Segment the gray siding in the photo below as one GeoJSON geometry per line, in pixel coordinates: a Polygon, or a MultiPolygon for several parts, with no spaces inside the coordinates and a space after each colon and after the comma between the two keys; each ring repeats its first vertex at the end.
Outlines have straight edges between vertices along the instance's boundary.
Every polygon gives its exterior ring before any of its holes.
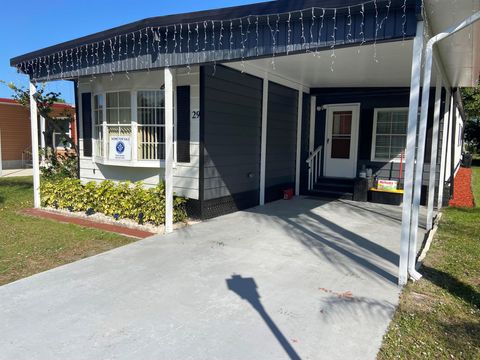
{"type": "Polygon", "coordinates": [[[269,87],[268,112],[267,139],[266,168],[266,201],[271,201],[279,199],[282,195],[281,190],[286,187],[294,187],[295,183],[296,153],[297,116],[298,112],[298,92],[292,89],[270,82],[269,87]]]}
{"type": "Polygon", "coordinates": [[[222,66],[218,66],[214,75],[212,67],[206,67],[202,73],[203,81],[203,152],[203,200],[215,199],[243,194],[253,202],[252,206],[258,202],[259,194],[261,127],[262,101],[262,80],[222,66]]]}

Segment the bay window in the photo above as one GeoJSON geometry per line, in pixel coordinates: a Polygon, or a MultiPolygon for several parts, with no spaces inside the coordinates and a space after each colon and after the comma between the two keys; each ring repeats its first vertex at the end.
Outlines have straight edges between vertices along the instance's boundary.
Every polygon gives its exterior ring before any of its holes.
{"type": "Polygon", "coordinates": [[[394,108],[392,109],[375,109],[374,116],[374,120],[372,144],[372,151],[371,160],[374,161],[388,162],[393,161],[400,161],[401,157],[405,155],[408,123],[408,108],[394,108]]]}
{"type": "Polygon", "coordinates": [[[165,123],[164,119],[165,111],[165,99],[163,90],[151,90],[147,91],[137,91],[137,128],[138,160],[152,160],[165,158],[165,123]]]}
{"type": "Polygon", "coordinates": [[[163,86],[161,89],[149,90],[121,91],[111,91],[93,96],[93,136],[96,161],[107,163],[128,163],[132,166],[158,166],[158,160],[165,160],[165,96],[163,86]]]}

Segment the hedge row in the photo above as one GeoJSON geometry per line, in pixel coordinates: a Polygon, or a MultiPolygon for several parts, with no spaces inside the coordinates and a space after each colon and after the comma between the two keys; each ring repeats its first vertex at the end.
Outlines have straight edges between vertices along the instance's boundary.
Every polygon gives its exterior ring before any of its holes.
{"type": "MultiPolygon", "coordinates": [[[[79,179],[63,179],[55,181],[44,181],[41,186],[42,206],[59,208],[74,211],[83,211],[90,215],[94,213],[101,213],[118,219],[122,218],[131,219],[143,223],[149,222],[157,225],[165,223],[165,190],[163,182],[154,188],[145,188],[141,182],[136,183],[126,182],[115,183],[107,180],[100,183],[92,182],[84,184],[79,179]]],[[[174,222],[179,222],[185,220],[187,216],[185,208],[186,199],[179,197],[174,197],[174,222]]]]}

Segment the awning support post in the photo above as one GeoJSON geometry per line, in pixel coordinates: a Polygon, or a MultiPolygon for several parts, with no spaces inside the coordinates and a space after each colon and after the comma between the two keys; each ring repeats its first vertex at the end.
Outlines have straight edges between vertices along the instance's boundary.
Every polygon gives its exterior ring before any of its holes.
{"type": "Polygon", "coordinates": [[[399,270],[399,285],[406,285],[408,278],[408,264],[410,241],[411,208],[413,191],[413,180],[415,160],[415,152],[418,112],[419,97],[420,93],[421,69],[423,45],[424,26],[422,21],[417,22],[417,31],[413,46],[411,81],[408,119],[407,142],[405,166],[404,187],[401,236],[399,270]]]}
{"type": "Polygon", "coordinates": [[[452,99],[450,89],[447,89],[446,94],[445,107],[445,111],[443,119],[443,132],[442,137],[441,158],[440,170],[439,185],[437,205],[439,211],[443,207],[443,198],[445,182],[446,155],[448,148],[448,129],[450,120],[451,112],[451,103],[452,99]]]}
{"type": "Polygon", "coordinates": [[[260,196],[259,203],[262,207],[265,203],[265,196],[266,174],[266,161],[267,139],[268,113],[268,102],[269,86],[268,73],[265,73],[263,80],[263,86],[262,109],[262,117],[261,140],[261,155],[260,178],[260,196]]]}
{"type": "Polygon", "coordinates": [[[30,81],[30,110],[31,132],[32,157],[33,175],[33,182],[34,204],[34,208],[40,208],[41,204],[40,197],[40,176],[38,136],[38,115],[37,104],[35,99],[35,95],[37,91],[36,86],[30,81]]]}
{"type": "Polygon", "coordinates": [[[296,148],[296,165],[295,188],[295,196],[300,196],[300,179],[301,163],[300,165],[301,159],[301,152],[302,130],[303,106],[303,86],[300,86],[298,90],[298,97],[297,120],[297,125],[296,148]]]}
{"type": "Polygon", "coordinates": [[[174,78],[173,69],[169,68],[165,68],[164,72],[165,90],[165,233],[169,233],[173,232],[173,152],[174,148],[173,143],[174,108],[174,78]]]}
{"type": "Polygon", "coordinates": [[[435,97],[435,106],[433,123],[432,136],[432,144],[430,162],[429,185],[428,194],[427,227],[427,231],[433,228],[434,207],[436,182],[436,176],[438,153],[439,132],[439,128],[441,105],[442,79],[439,72],[437,72],[436,90],[435,97]]]}

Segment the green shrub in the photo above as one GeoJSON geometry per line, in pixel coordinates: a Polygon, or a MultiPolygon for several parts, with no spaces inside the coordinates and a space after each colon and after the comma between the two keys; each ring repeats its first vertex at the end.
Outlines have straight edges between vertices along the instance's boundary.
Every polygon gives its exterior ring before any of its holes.
{"type": "MultiPolygon", "coordinates": [[[[139,222],[149,222],[157,225],[165,223],[165,190],[164,182],[153,188],[145,188],[141,182],[136,183],[126,182],[115,183],[107,180],[99,184],[92,182],[84,184],[79,179],[60,179],[53,181],[43,181],[41,186],[42,206],[53,207],[75,211],[84,211],[88,213],[98,212],[110,216],[135,220],[139,222]]],[[[186,199],[174,196],[174,222],[184,221],[187,216],[185,207],[186,199]]]]}
{"type": "Polygon", "coordinates": [[[55,181],[63,179],[73,178],[77,178],[78,160],[77,155],[73,152],[71,152],[66,149],[64,154],[57,152],[56,149],[48,148],[44,149],[41,149],[41,153],[45,156],[45,164],[41,167],[41,171],[42,179],[49,181],[55,181]]]}

